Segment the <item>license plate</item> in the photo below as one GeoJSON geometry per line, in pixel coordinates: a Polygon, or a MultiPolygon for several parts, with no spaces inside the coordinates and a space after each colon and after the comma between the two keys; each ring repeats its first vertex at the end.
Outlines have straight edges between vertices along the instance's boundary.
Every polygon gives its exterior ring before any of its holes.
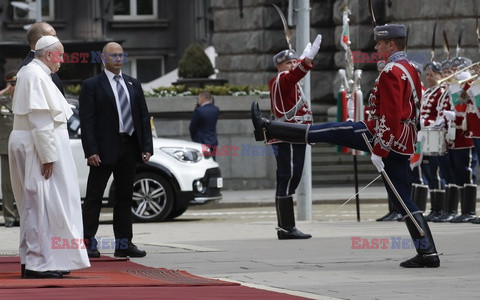
{"type": "Polygon", "coordinates": [[[223,178],[217,178],[217,188],[222,188],[223,186],[223,178]]]}

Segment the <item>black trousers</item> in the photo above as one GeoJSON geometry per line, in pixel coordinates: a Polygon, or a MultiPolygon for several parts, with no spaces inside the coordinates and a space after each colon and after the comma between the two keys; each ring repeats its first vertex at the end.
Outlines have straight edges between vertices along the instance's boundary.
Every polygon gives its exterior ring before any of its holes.
{"type": "MultiPolygon", "coordinates": [[[[368,146],[367,146],[361,134],[365,133],[367,138],[371,140],[372,136],[364,123],[360,122],[334,122],[317,124],[310,126],[308,134],[308,143],[324,142],[339,145],[358,150],[369,152],[368,146]]],[[[410,190],[412,183],[412,173],[410,166],[409,159],[410,155],[401,154],[391,151],[387,157],[382,159],[385,165],[384,170],[386,173],[408,209],[412,213],[420,211],[410,196],[410,190]]],[[[407,213],[396,197],[393,191],[384,179],[385,185],[389,199],[392,199],[396,211],[400,212],[402,215],[406,215],[407,213]]]]}
{"type": "Polygon", "coordinates": [[[98,167],[90,167],[87,185],[87,189],[82,211],[83,215],[84,238],[89,240],[95,236],[97,232],[99,224],[99,219],[104,191],[109,178],[113,172],[115,192],[115,202],[113,210],[113,223],[114,235],[116,240],[126,240],[131,241],[133,236],[131,210],[132,205],[133,185],[136,165],[139,159],[140,152],[138,146],[138,142],[135,136],[126,136],[122,135],[118,160],[115,165],[101,165],[98,167]]]}
{"type": "Polygon", "coordinates": [[[271,145],[275,154],[277,165],[276,177],[277,181],[276,192],[276,196],[288,196],[293,195],[300,182],[304,166],[306,144],[279,143],[271,145]]]}

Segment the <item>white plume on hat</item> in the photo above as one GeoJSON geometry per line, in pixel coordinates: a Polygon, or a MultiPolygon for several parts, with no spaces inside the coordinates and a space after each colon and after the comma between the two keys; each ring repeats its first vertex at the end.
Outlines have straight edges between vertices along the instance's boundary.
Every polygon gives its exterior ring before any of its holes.
{"type": "Polygon", "coordinates": [[[57,37],[51,36],[42,36],[37,42],[35,46],[35,51],[40,50],[50,46],[60,41],[59,40],[57,37]]]}

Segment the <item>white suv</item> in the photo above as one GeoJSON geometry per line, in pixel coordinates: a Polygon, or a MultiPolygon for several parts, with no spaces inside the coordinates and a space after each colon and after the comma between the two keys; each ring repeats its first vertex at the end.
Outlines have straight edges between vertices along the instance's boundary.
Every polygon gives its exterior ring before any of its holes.
{"type": "MultiPolygon", "coordinates": [[[[210,201],[219,201],[222,197],[220,190],[223,186],[223,180],[218,164],[210,155],[208,148],[198,143],[183,140],[159,138],[153,137],[154,154],[146,164],[138,164],[134,181],[134,188],[132,214],[134,220],[144,222],[162,221],[175,218],[183,214],[187,209],[189,205],[204,204],[210,201]]],[[[69,121],[70,140],[79,180],[81,198],[85,198],[89,168],[86,163],[80,137],[80,121],[78,115],[78,100],[68,100],[74,109],[74,114],[69,121]]],[[[113,206],[114,199],[113,175],[106,186],[104,197],[106,206],[113,206]]]]}

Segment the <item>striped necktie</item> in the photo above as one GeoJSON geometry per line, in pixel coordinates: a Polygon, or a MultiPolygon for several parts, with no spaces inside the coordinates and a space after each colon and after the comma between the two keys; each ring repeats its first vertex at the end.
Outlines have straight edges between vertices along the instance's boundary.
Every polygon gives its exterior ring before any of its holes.
{"type": "Polygon", "coordinates": [[[121,77],[120,75],[116,75],[115,74],[114,79],[116,82],[117,86],[117,90],[119,101],[120,106],[121,116],[123,123],[124,131],[130,135],[132,135],[133,131],[134,131],[132,115],[130,105],[124,89],[120,82],[121,77]]]}

